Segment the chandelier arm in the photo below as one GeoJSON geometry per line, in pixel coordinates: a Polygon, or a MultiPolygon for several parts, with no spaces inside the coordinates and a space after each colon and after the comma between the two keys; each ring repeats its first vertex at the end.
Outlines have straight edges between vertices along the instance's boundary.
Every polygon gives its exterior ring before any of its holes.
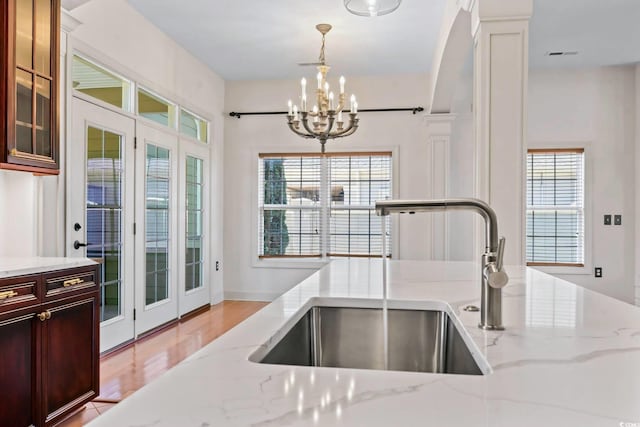
{"type": "Polygon", "coordinates": [[[352,125],[343,132],[339,134],[336,135],[333,139],[339,138],[343,138],[352,135],[357,130],[358,126],[358,119],[355,119],[353,125],[352,125]]]}
{"type": "Polygon", "coordinates": [[[289,121],[288,124],[290,129],[296,134],[305,138],[316,138],[312,135],[310,135],[300,131],[296,129],[293,121],[289,121]]]}
{"type": "Polygon", "coordinates": [[[305,130],[316,139],[318,134],[310,128],[308,122],[307,113],[303,113],[302,123],[305,130]]]}
{"type": "Polygon", "coordinates": [[[323,132],[322,136],[325,140],[326,139],[330,138],[331,132],[332,127],[333,129],[333,123],[334,125],[335,118],[333,115],[329,115],[328,120],[328,124],[325,131],[323,132]]]}
{"type": "Polygon", "coordinates": [[[353,128],[354,124],[354,119],[356,124],[358,119],[356,119],[352,116],[350,119],[348,126],[344,129],[340,131],[334,132],[336,133],[332,134],[338,136],[343,135],[350,131],[353,128]]]}

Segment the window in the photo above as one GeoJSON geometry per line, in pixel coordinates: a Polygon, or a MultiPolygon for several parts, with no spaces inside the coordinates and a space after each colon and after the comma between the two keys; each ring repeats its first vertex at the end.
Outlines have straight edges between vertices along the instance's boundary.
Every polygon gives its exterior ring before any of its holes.
{"type": "Polygon", "coordinates": [[[123,78],[81,57],[74,55],[72,66],[72,70],[73,88],[78,91],[127,111],[131,111],[131,104],[130,102],[132,85],[130,81],[123,78]]]}
{"type": "MultiPolygon", "coordinates": [[[[133,105],[134,95],[137,100],[137,115],[161,124],[177,131],[181,134],[204,143],[208,143],[209,133],[209,121],[183,108],[176,103],[162,96],[144,88],[108,69],[78,55],[74,55],[72,65],[72,77],[74,90],[100,100],[128,112],[134,111],[133,105]]],[[[39,93],[44,95],[48,88],[46,82],[37,81],[39,93]]],[[[31,81],[19,75],[25,82],[24,86],[31,90],[31,81]]],[[[21,89],[23,93],[28,93],[21,89]]]]}
{"type": "Polygon", "coordinates": [[[192,113],[191,113],[183,109],[180,112],[180,133],[206,143],[208,142],[208,122],[192,113]]]}
{"type": "MultiPolygon", "coordinates": [[[[380,256],[382,249],[381,219],[375,213],[375,201],[391,198],[391,152],[379,153],[333,153],[322,156],[318,154],[261,154],[259,165],[259,209],[260,213],[259,242],[259,256],[263,258],[286,257],[321,257],[324,251],[330,256],[380,256]],[[328,173],[322,173],[325,166],[328,173]]],[[[389,222],[388,216],[383,219],[389,222]]]]}
{"type": "Polygon", "coordinates": [[[176,109],[176,105],[149,91],[138,87],[137,96],[138,94],[138,115],[141,116],[168,127],[175,128],[176,109]]]}
{"type": "Polygon", "coordinates": [[[584,266],[584,149],[561,149],[559,150],[529,150],[527,158],[527,201],[526,252],[528,265],[549,266],[584,266]]]}

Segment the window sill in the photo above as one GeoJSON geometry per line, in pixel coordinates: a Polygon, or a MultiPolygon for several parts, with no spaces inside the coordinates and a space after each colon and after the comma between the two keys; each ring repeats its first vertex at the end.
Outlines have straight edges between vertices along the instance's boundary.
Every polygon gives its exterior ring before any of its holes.
{"type": "Polygon", "coordinates": [[[256,259],[253,264],[253,268],[275,268],[298,269],[318,269],[323,267],[329,263],[331,259],[309,258],[265,258],[263,259],[256,259]]]}

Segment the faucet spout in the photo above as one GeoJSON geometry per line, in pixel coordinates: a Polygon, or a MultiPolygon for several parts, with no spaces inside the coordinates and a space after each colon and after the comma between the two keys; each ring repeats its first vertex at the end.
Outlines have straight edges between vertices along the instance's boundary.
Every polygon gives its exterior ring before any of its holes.
{"type": "Polygon", "coordinates": [[[482,270],[481,319],[479,327],[488,330],[502,330],[501,307],[501,288],[507,284],[508,278],[502,267],[505,239],[498,239],[498,230],[497,217],[494,210],[482,200],[469,198],[461,198],[457,199],[417,200],[393,200],[377,201],[375,205],[376,211],[379,216],[384,216],[394,213],[411,213],[432,211],[465,210],[475,211],[483,217],[485,224],[485,252],[482,257],[482,270]]]}

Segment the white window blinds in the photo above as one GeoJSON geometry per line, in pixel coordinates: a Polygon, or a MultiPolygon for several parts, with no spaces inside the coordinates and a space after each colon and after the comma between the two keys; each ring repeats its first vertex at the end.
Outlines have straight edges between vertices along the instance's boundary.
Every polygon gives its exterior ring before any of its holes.
{"type": "MultiPolygon", "coordinates": [[[[376,216],[374,208],[375,201],[391,198],[391,152],[376,153],[326,153],[324,158],[319,154],[260,154],[259,169],[259,197],[260,223],[258,239],[259,254],[260,258],[281,257],[318,257],[322,255],[323,239],[327,239],[328,255],[341,256],[381,256],[381,219],[376,216]],[[326,188],[326,208],[328,229],[323,232],[321,188],[326,188]],[[327,172],[323,180],[322,166],[326,160],[327,172]]],[[[387,239],[390,227],[387,221],[387,239]]]]}
{"type": "Polygon", "coordinates": [[[529,150],[527,158],[527,201],[526,252],[528,265],[565,265],[580,266],[584,265],[584,153],[582,149],[563,149],[561,150],[529,150]]]}
{"type": "MultiPolygon", "coordinates": [[[[331,156],[329,164],[332,193],[329,227],[330,231],[330,255],[337,256],[357,256],[382,255],[381,217],[375,214],[375,201],[389,199],[391,195],[391,156],[387,153],[366,155],[331,156]]],[[[390,216],[385,216],[387,232],[390,228],[390,216]]],[[[386,247],[390,249],[390,238],[386,247]]]]}

